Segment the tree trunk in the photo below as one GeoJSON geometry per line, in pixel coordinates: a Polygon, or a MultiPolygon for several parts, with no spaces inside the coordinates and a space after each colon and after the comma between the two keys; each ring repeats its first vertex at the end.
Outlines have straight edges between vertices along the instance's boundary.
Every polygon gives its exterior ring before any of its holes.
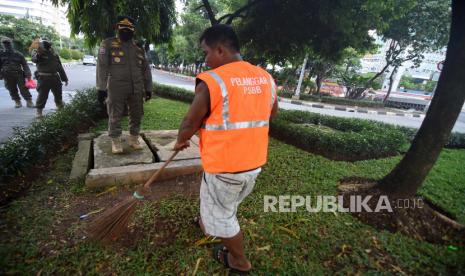
{"type": "Polygon", "coordinates": [[[320,93],[321,88],[322,84],[322,79],[320,74],[318,74],[316,78],[316,82],[317,90],[316,92],[317,96],[321,96],[320,93]]]}
{"type": "Polygon", "coordinates": [[[389,79],[389,87],[387,92],[383,100],[383,103],[385,103],[389,97],[392,90],[392,88],[394,80],[394,76],[396,73],[398,69],[398,66],[396,66],[394,67],[389,79]]]}
{"type": "Polygon", "coordinates": [[[379,72],[375,75],[367,82],[367,86],[369,86],[380,76],[386,71],[390,64],[391,63],[386,63],[386,64],[380,72],[379,72]]]}
{"type": "Polygon", "coordinates": [[[459,0],[452,0],[452,19],[451,30],[444,67],[438,83],[437,89],[425,118],[407,153],[397,166],[385,177],[379,182],[379,188],[394,197],[410,197],[414,196],[435,163],[443,147],[446,143],[463,105],[465,100],[465,1],[459,0]]]}

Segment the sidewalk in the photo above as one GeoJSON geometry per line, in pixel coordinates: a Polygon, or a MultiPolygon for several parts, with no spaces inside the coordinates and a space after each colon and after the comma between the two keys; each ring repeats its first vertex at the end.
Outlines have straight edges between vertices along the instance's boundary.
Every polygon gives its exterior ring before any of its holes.
{"type": "Polygon", "coordinates": [[[423,113],[415,111],[411,112],[400,110],[395,110],[389,109],[396,112],[389,111],[382,109],[375,109],[363,107],[354,106],[350,106],[331,104],[316,102],[307,101],[291,99],[288,98],[278,97],[279,101],[280,101],[297,105],[310,106],[308,107],[327,109],[340,111],[353,112],[382,115],[393,116],[409,117],[424,118],[425,115],[423,113]]]}

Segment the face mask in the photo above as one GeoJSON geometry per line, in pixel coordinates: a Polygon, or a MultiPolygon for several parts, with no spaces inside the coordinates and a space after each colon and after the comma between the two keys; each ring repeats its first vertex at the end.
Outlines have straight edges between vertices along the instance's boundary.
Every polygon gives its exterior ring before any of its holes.
{"type": "Polygon", "coordinates": [[[122,41],[128,41],[132,39],[134,34],[132,31],[123,29],[118,31],[119,37],[122,41]]]}
{"type": "Polygon", "coordinates": [[[13,51],[13,47],[11,43],[3,43],[3,45],[5,49],[5,50],[9,51],[13,51]]]}
{"type": "Polygon", "coordinates": [[[51,46],[51,43],[50,43],[46,41],[44,41],[43,44],[45,49],[50,50],[51,46]]]}

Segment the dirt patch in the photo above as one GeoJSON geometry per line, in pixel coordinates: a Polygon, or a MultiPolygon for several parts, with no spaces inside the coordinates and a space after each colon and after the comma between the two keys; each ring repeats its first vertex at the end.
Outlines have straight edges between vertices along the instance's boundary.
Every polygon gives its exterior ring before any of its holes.
{"type": "Polygon", "coordinates": [[[400,232],[415,239],[436,244],[451,245],[465,245],[465,227],[456,222],[451,218],[435,209],[428,201],[421,197],[417,196],[413,198],[400,199],[389,198],[382,192],[376,188],[376,181],[371,179],[349,178],[341,181],[339,186],[340,194],[344,197],[343,206],[349,208],[351,204],[351,214],[356,217],[361,221],[378,229],[393,232],[400,232]],[[361,196],[361,200],[371,197],[366,204],[372,212],[368,212],[366,208],[355,209],[352,207],[357,205],[357,196],[361,196]]]}
{"type": "MultiPolygon", "coordinates": [[[[135,187],[124,187],[110,188],[99,194],[86,194],[73,198],[72,201],[65,203],[57,207],[65,210],[61,215],[60,223],[55,226],[49,235],[54,238],[52,239],[61,242],[51,244],[47,243],[40,246],[41,255],[48,256],[56,254],[59,250],[67,245],[74,245],[80,242],[89,241],[88,234],[86,230],[89,221],[90,222],[105,210],[113,206],[128,197],[131,197],[135,187]]],[[[150,239],[151,246],[159,246],[168,244],[173,242],[176,238],[178,231],[174,223],[173,223],[166,218],[158,217],[153,218],[154,223],[150,227],[134,218],[130,222],[124,234],[114,243],[110,245],[113,250],[119,252],[123,252],[129,248],[133,248],[139,244],[141,240],[150,239]]],[[[181,195],[191,198],[198,198],[201,178],[200,174],[181,176],[176,178],[152,184],[152,192],[145,202],[156,211],[158,201],[176,195],[181,195]]]]}

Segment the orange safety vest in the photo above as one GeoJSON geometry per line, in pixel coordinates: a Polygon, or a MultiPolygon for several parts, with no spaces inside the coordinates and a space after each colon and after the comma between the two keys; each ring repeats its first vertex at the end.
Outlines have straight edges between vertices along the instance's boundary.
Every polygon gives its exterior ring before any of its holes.
{"type": "Polygon", "coordinates": [[[207,173],[220,173],[245,171],[257,168],[265,164],[267,157],[269,122],[271,111],[276,98],[276,87],[272,76],[264,70],[247,62],[239,61],[226,64],[217,68],[199,74],[197,78],[205,82],[208,87],[210,95],[210,114],[204,121],[200,131],[200,149],[203,168],[207,173]]]}

